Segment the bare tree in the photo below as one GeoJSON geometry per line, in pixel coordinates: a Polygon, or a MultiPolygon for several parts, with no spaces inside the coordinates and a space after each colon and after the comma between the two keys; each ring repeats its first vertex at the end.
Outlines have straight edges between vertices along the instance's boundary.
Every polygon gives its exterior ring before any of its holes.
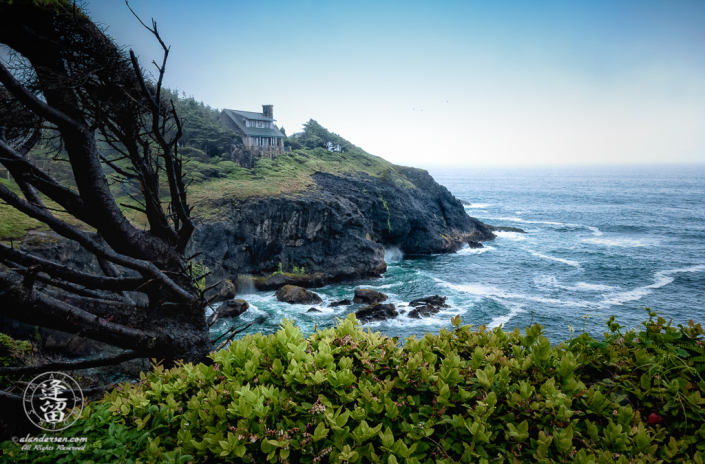
{"type": "MultiPolygon", "coordinates": [[[[0,244],[0,261],[10,270],[0,274],[0,314],[18,321],[75,334],[125,349],[126,353],[98,363],[121,362],[132,357],[153,357],[169,360],[203,361],[214,348],[205,319],[206,298],[195,282],[205,277],[195,275],[183,253],[194,229],[176,144],[181,134],[181,123],[172,104],[163,100],[162,83],[169,50],[160,37],[155,21],[148,28],[163,47],[163,61],[155,65],[155,78],[148,79],[131,49],[127,54],[79,8],[69,1],[37,2],[20,1],[0,3],[0,42],[10,48],[15,58],[0,65],[0,162],[10,171],[23,196],[0,184],[0,200],[44,223],[61,236],[78,243],[96,258],[104,275],[94,275],[0,244]],[[53,137],[60,143],[60,151],[68,158],[75,181],[75,189],[63,184],[28,160],[27,153],[39,143],[53,137]],[[148,229],[143,231],[128,220],[111,192],[111,182],[132,182],[140,189],[134,203],[125,206],[141,211],[147,217],[148,229]],[[55,210],[44,205],[48,198],[86,227],[77,227],[58,218],[55,210]]],[[[29,372],[5,367],[0,374],[29,372]]],[[[57,366],[47,365],[30,371],[48,370],[57,366]]]]}

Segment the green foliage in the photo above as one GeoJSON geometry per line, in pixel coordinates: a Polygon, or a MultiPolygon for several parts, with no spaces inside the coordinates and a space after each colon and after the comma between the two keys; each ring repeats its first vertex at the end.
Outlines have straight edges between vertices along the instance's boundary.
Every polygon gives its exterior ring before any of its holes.
{"type": "Polygon", "coordinates": [[[329,131],[318,123],[316,120],[310,119],[303,127],[304,129],[303,133],[297,138],[289,140],[290,142],[295,141],[303,147],[310,149],[319,148],[324,148],[326,143],[330,141],[335,145],[340,145],[341,149],[346,152],[357,147],[339,135],[329,131]]]}
{"type": "MultiPolygon", "coordinates": [[[[48,452],[34,454],[35,462],[135,462],[212,461],[241,462],[382,462],[386,463],[525,462],[627,463],[632,462],[701,462],[705,446],[705,383],[698,371],[704,329],[692,323],[674,328],[651,312],[643,330],[620,333],[621,327],[610,318],[603,343],[585,334],[552,348],[539,325],[509,332],[462,326],[458,316],[451,319],[454,329],[407,340],[402,349],[395,340],[361,329],[353,314],[333,328],[314,332],[307,340],[291,321],[284,320],[278,333],[270,335],[252,334],[211,355],[213,366],[184,364],[168,370],[158,365],[136,385],[125,385],[89,406],[78,423],[63,435],[89,437],[87,452],[61,455],[48,452]]],[[[2,447],[6,458],[21,456],[18,446],[6,442],[2,447]]]]}
{"type": "MultiPolygon", "coordinates": [[[[230,151],[231,142],[235,136],[234,132],[227,128],[220,118],[220,111],[195,100],[194,97],[186,97],[184,92],[180,98],[178,89],[173,91],[165,89],[165,97],[167,101],[173,101],[177,112],[183,123],[183,135],[179,142],[187,147],[194,148],[203,153],[209,158],[219,156],[230,151]]],[[[178,150],[191,158],[191,153],[184,153],[184,147],[178,150]]],[[[206,158],[198,161],[207,162],[206,158]]]]}
{"type": "MultiPolygon", "coordinates": [[[[32,346],[30,342],[26,341],[18,341],[5,334],[0,333],[0,366],[5,367],[21,365],[30,353],[32,346]]],[[[6,379],[0,376],[0,387],[8,387],[11,383],[6,379]]]]}
{"type": "Polygon", "coordinates": [[[293,266],[293,268],[292,273],[295,275],[305,275],[305,269],[302,265],[301,267],[293,266]]]}
{"type": "Polygon", "coordinates": [[[29,353],[32,347],[30,342],[26,341],[18,341],[3,333],[0,333],[0,366],[6,367],[16,365],[18,362],[18,358],[25,356],[29,353]]]}
{"type": "Polygon", "coordinates": [[[278,265],[277,271],[276,271],[271,275],[283,275],[282,263],[280,262],[278,265]]]}
{"type": "Polygon", "coordinates": [[[199,262],[190,263],[189,270],[192,281],[195,288],[202,292],[205,291],[206,285],[206,275],[209,271],[208,267],[206,267],[203,263],[199,262]]]}
{"type": "Polygon", "coordinates": [[[388,218],[388,230],[391,234],[392,231],[391,222],[391,214],[386,201],[380,193],[379,198],[379,199],[382,203],[383,208],[386,210],[388,218]]]}

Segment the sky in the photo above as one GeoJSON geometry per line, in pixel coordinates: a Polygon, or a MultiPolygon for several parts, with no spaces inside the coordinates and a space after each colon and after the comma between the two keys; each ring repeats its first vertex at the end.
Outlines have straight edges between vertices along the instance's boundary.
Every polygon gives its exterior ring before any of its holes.
{"type": "MultiPolygon", "coordinates": [[[[705,163],[705,2],[701,0],[515,1],[349,1],[133,0],[129,3],[142,20],[156,19],[163,40],[171,46],[165,83],[213,107],[261,112],[261,104],[274,104],[274,118],[290,134],[299,130],[311,118],[369,152],[395,163],[414,166],[674,163],[705,163]]],[[[86,6],[93,20],[106,26],[115,41],[135,50],[144,66],[162,58],[157,44],[120,0],[89,0],[86,6]]]]}

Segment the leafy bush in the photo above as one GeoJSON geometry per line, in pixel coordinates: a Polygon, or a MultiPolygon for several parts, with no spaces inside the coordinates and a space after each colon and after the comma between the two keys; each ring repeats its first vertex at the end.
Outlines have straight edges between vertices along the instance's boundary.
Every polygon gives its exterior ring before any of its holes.
{"type": "MultiPolygon", "coordinates": [[[[536,324],[524,332],[461,326],[459,316],[452,319],[454,330],[408,339],[402,348],[395,340],[361,329],[353,314],[332,329],[320,330],[305,338],[291,321],[284,321],[276,335],[249,335],[212,356],[213,366],[185,364],[169,370],[157,366],[136,385],[125,385],[87,408],[81,421],[63,435],[89,437],[86,453],[65,456],[37,452],[34,462],[69,462],[77,459],[95,462],[325,462],[440,463],[463,462],[574,462],[578,463],[689,462],[702,463],[705,445],[703,328],[693,323],[675,328],[651,312],[641,331],[620,332],[622,328],[610,318],[603,342],[584,334],[553,347],[536,324]]],[[[7,443],[3,446],[6,457],[20,456],[17,446],[7,443]]]]}
{"type": "MultiPolygon", "coordinates": [[[[32,347],[31,343],[27,341],[21,341],[15,340],[6,334],[0,333],[0,367],[9,367],[24,364],[30,354],[32,347]]],[[[6,378],[0,377],[0,387],[8,387],[10,384],[6,378]]]]}

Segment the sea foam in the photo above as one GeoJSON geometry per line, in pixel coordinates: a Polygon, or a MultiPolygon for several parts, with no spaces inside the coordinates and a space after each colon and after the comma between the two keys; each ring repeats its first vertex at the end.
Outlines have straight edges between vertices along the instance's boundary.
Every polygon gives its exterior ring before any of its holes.
{"type": "Polygon", "coordinates": [[[597,238],[593,237],[593,238],[582,239],[583,242],[606,246],[629,247],[641,247],[658,245],[659,241],[651,239],[638,239],[623,237],[607,237],[597,238]]]}
{"type": "Polygon", "coordinates": [[[582,270],[580,263],[576,261],[566,259],[554,257],[542,254],[531,250],[527,250],[531,254],[538,257],[551,260],[572,266],[582,270]]]}
{"type": "Polygon", "coordinates": [[[495,248],[491,246],[485,246],[481,248],[470,248],[469,246],[465,246],[465,247],[458,251],[457,252],[458,256],[459,255],[479,254],[495,250],[495,248]]]}
{"type": "Polygon", "coordinates": [[[526,234],[522,234],[517,232],[502,231],[498,231],[493,233],[498,237],[515,241],[519,241],[527,239],[526,238],[526,234]]]}
{"type": "Polygon", "coordinates": [[[654,275],[654,283],[628,291],[608,295],[601,303],[606,306],[617,305],[621,305],[627,302],[638,300],[649,294],[655,289],[661,288],[671,283],[675,280],[674,274],[690,272],[700,272],[705,270],[705,265],[697,265],[688,268],[674,269],[658,271],[654,275]]]}

